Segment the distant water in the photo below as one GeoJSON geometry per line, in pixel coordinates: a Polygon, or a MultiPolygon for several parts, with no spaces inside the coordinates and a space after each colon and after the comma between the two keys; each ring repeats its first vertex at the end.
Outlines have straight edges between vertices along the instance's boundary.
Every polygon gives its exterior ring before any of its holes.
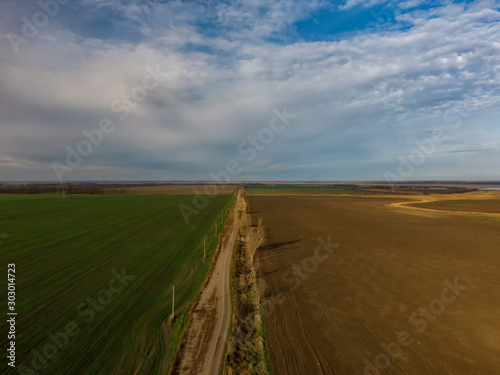
{"type": "Polygon", "coordinates": [[[481,188],[483,189],[478,189],[483,191],[494,190],[500,190],[500,188],[481,188]]]}

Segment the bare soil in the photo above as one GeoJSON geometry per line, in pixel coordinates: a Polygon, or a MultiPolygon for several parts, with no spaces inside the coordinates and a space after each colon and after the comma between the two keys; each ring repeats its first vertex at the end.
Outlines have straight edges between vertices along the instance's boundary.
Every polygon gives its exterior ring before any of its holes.
{"type": "Polygon", "coordinates": [[[404,208],[395,204],[409,198],[274,196],[249,196],[251,214],[263,217],[267,232],[268,244],[256,255],[260,283],[264,286],[263,303],[267,313],[266,326],[274,375],[289,374],[500,374],[500,368],[500,228],[497,222],[480,221],[461,215],[404,208]],[[326,251],[321,250],[321,262],[314,258],[319,238],[327,241],[329,235],[331,243],[339,244],[325,260],[326,251]],[[400,332],[406,332],[409,345],[389,353],[382,347],[398,341],[400,332]],[[458,290],[452,295],[444,280],[466,286],[466,290],[458,290]]]}

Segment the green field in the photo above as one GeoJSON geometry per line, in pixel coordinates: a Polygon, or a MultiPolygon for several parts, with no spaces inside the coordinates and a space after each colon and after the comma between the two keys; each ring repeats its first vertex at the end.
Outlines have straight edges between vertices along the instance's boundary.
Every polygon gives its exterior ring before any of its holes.
{"type": "Polygon", "coordinates": [[[474,219],[479,220],[493,222],[500,222],[500,219],[499,218],[489,217],[473,217],[474,219]]]}
{"type": "MultiPolygon", "coordinates": [[[[8,347],[6,318],[7,302],[7,264],[16,263],[16,361],[17,369],[6,373],[44,374],[163,374],[168,371],[189,309],[206,277],[218,240],[214,232],[216,218],[225,218],[234,196],[228,194],[213,197],[208,205],[186,225],[177,206],[182,203],[192,206],[193,196],[137,195],[76,195],[73,201],[57,199],[55,195],[0,195],[0,249],[2,288],[0,292],[4,307],[4,318],[0,324],[2,348],[8,347]],[[167,323],[172,309],[172,283],[176,284],[176,320],[173,327],[167,323]],[[203,237],[207,239],[208,259],[203,259],[203,237]]],[[[3,364],[7,361],[3,354],[3,364]]]]}

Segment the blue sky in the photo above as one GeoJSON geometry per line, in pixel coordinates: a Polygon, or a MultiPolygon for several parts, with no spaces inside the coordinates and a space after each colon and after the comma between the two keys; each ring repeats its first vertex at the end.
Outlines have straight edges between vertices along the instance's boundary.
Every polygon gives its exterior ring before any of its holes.
{"type": "Polygon", "coordinates": [[[500,27],[500,1],[340,1],[231,1],[59,0],[26,1],[5,0],[0,7],[0,180],[92,180],[211,180],[210,173],[226,172],[232,160],[239,164],[236,172],[229,176],[234,180],[344,180],[499,179],[500,27]],[[91,142],[85,134],[96,134],[103,119],[112,120],[112,130],[91,142]],[[156,88],[144,89],[144,79],[151,85],[151,69],[162,75],[156,88]],[[275,116],[285,108],[290,117],[285,124],[275,116]],[[68,157],[69,149],[77,153],[78,163],[68,157]],[[285,125],[275,132],[270,124],[285,125]]]}

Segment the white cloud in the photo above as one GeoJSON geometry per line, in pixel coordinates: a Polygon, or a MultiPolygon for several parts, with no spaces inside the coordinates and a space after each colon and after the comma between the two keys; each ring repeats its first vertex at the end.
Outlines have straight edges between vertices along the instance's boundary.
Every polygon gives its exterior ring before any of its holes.
{"type": "MultiPolygon", "coordinates": [[[[500,103],[498,88],[500,27],[497,22],[499,13],[480,4],[467,9],[450,5],[431,12],[412,11],[399,19],[412,24],[411,29],[359,35],[339,42],[301,42],[279,45],[264,41],[265,37],[278,33],[312,10],[304,5],[295,9],[289,0],[270,5],[266,2],[248,4],[242,0],[232,7],[215,6],[222,27],[227,27],[227,34],[209,36],[194,25],[187,9],[178,1],[149,11],[134,4],[125,6],[119,1],[95,1],[101,7],[108,7],[139,23],[179,9],[180,17],[147,26],[161,31],[138,43],[83,38],[74,34],[54,31],[26,48],[18,60],[10,60],[0,66],[0,125],[2,129],[1,148],[6,160],[19,166],[28,179],[54,179],[49,162],[64,159],[66,145],[74,146],[82,137],[81,130],[95,128],[102,117],[118,117],[110,109],[110,103],[142,82],[146,66],[160,65],[170,77],[123,121],[116,120],[117,129],[71,176],[76,179],[87,177],[95,166],[95,179],[105,178],[116,166],[116,178],[133,174],[138,178],[207,178],[210,170],[221,169],[233,157],[242,159],[237,150],[239,143],[269,124],[274,109],[286,106],[298,119],[258,156],[268,161],[261,169],[257,163],[247,166],[247,172],[256,177],[272,173],[286,173],[317,170],[317,175],[324,175],[337,167],[344,175],[340,179],[349,178],[347,163],[358,173],[371,173],[370,179],[383,179],[383,169],[378,178],[371,160],[394,160],[410,146],[419,127],[443,124],[442,112],[461,105],[478,121],[500,103]],[[267,7],[261,18],[257,17],[262,5],[267,7]]],[[[0,164],[5,176],[20,175],[0,164]]],[[[485,133],[494,125],[487,123],[485,133]]],[[[443,158],[458,157],[447,153],[443,158]]],[[[313,9],[322,5],[314,2],[313,9]]]]}
{"type": "Polygon", "coordinates": [[[368,8],[373,6],[390,2],[389,0],[347,0],[345,4],[340,6],[339,7],[340,10],[348,10],[355,7],[364,7],[368,8]]]}

